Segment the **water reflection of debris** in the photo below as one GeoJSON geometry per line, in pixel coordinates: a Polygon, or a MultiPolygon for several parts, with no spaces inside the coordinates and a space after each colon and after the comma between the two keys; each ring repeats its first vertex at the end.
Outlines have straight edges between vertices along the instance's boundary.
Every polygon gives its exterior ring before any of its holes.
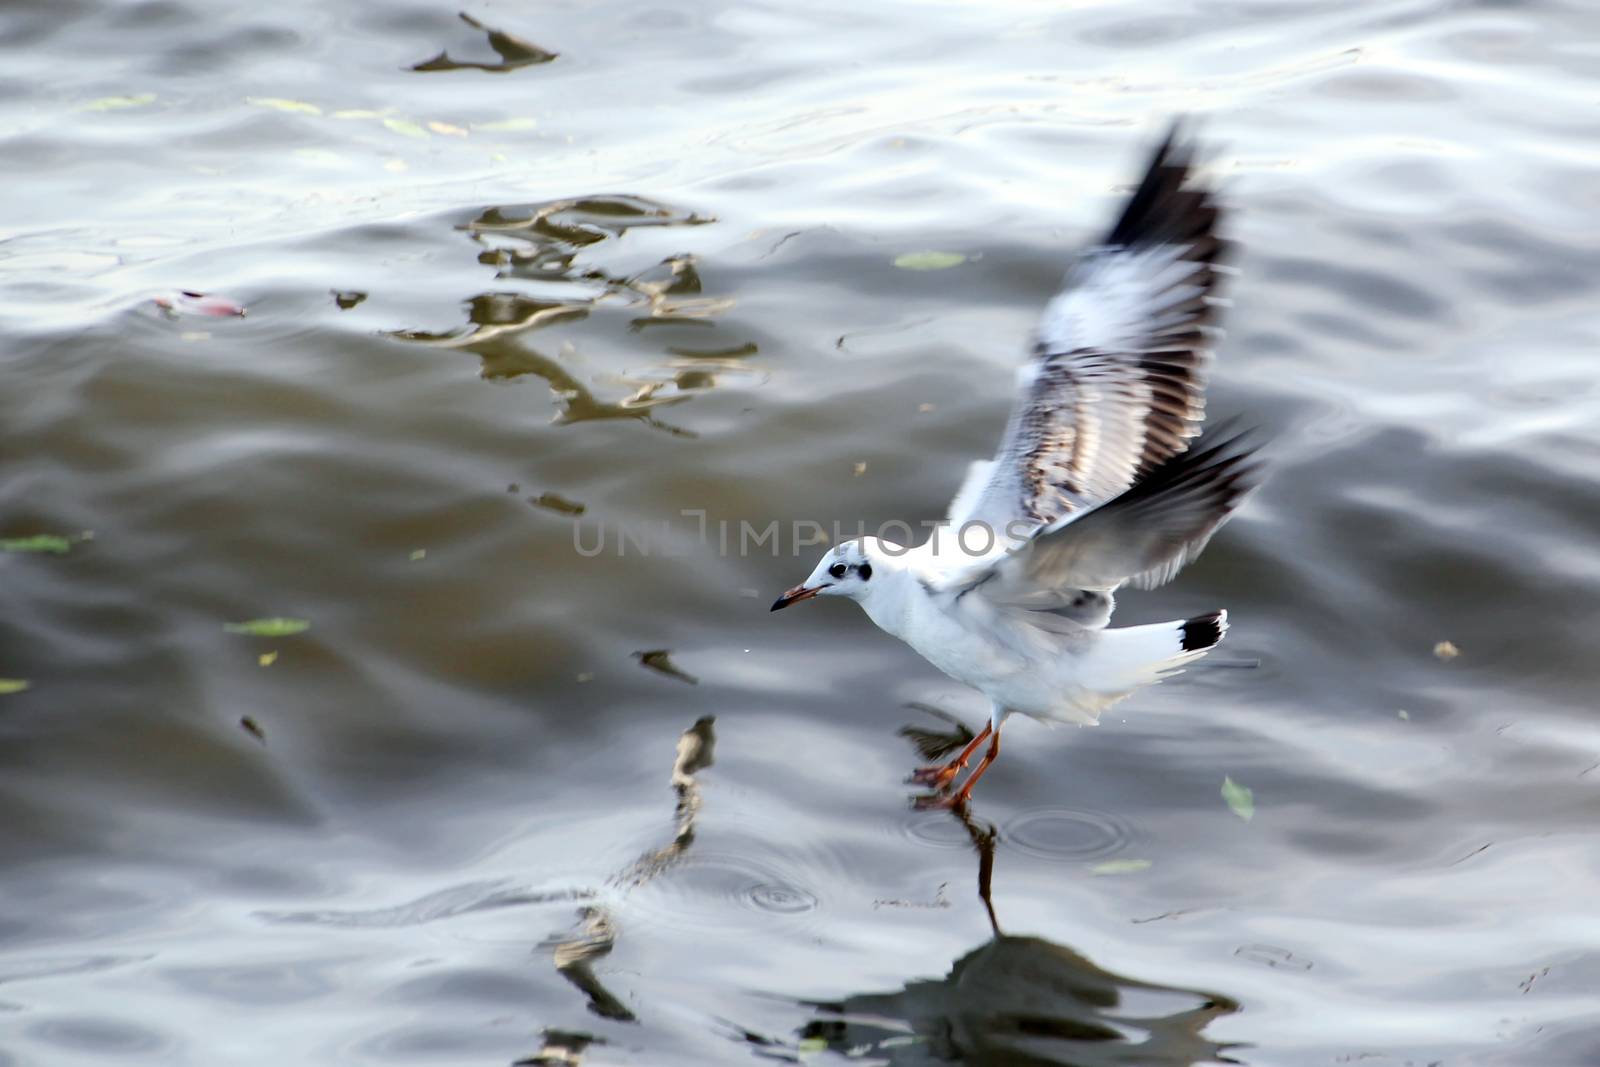
{"type": "Polygon", "coordinates": [[[490,207],[462,228],[479,247],[478,260],[508,285],[467,299],[467,324],[447,331],[397,330],[388,335],[414,343],[473,352],[482,360],[482,377],[501,382],[532,374],[547,381],[559,404],[557,424],[628,417],[681,437],[693,434],[655,419],[652,411],[717,386],[720,376],[746,372],[744,361],[758,352],[753,342],[666,346],[662,364],[611,379],[632,391],[617,399],[604,399],[567,366],[576,349],[565,341],[553,356],[532,346],[531,336],[540,330],[578,323],[617,307],[630,334],[658,326],[715,328],[715,318],[733,306],[732,298],[706,295],[696,258],[686,252],[674,255],[643,271],[626,275],[578,262],[579,255],[638,228],[696,226],[715,221],[636,196],[608,195],[548,202],[525,208],[490,207]]]}
{"type": "Polygon", "coordinates": [[[513,1067],[577,1067],[581,1062],[582,1054],[591,1044],[604,1044],[603,1040],[585,1033],[548,1029],[543,1032],[543,1046],[533,1056],[515,1061],[513,1067]]]}
{"type": "Polygon", "coordinates": [[[446,51],[412,66],[410,70],[422,72],[474,69],[494,73],[506,73],[522,67],[551,62],[560,54],[544,49],[520,37],[485,25],[466,12],[459,12],[459,18],[469,26],[486,34],[490,47],[501,57],[498,63],[453,60],[446,51]]]}
{"type": "MultiPolygon", "coordinates": [[[[648,851],[608,880],[608,884],[630,891],[663,874],[681,860],[693,842],[701,800],[696,774],[713,765],[715,743],[714,716],[703,716],[679,737],[670,783],[677,796],[673,836],[665,846],[648,851]]],[[[604,1018],[626,1022],[638,1021],[634,1013],[604,986],[594,973],[593,964],[613,950],[618,931],[609,909],[597,903],[580,909],[578,927],[572,934],[548,943],[556,969],[565,979],[584,994],[589,1010],[604,1018]]],[[[571,1050],[569,1059],[541,1061],[536,1059],[521,1062],[577,1063],[582,1047],[571,1050]]]]}
{"type": "Polygon", "coordinates": [[[657,649],[635,652],[634,656],[638,658],[643,666],[649,669],[692,685],[698,684],[698,678],[684,671],[673,662],[670,649],[657,649]]]}

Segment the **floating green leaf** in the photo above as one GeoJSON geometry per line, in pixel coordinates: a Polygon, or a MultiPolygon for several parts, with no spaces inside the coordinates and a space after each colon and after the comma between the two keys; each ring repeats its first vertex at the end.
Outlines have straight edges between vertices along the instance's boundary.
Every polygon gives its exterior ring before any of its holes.
{"type": "Polygon", "coordinates": [[[1221,794],[1231,811],[1243,820],[1250,821],[1254,813],[1253,791],[1249,788],[1236,783],[1229,777],[1225,777],[1221,790],[1221,794]]]}
{"type": "Polygon", "coordinates": [[[269,617],[253,619],[236,623],[226,623],[222,626],[226,632],[263,637],[278,637],[295,635],[306,631],[310,626],[309,620],[281,617],[269,617]]]}
{"type": "Polygon", "coordinates": [[[1144,871],[1152,866],[1152,861],[1147,859],[1119,859],[1102,862],[1089,867],[1090,874],[1097,876],[1128,874],[1144,871]]]}
{"type": "Polygon", "coordinates": [[[906,253],[895,258],[893,265],[901,269],[919,271],[930,271],[952,268],[965,262],[967,257],[963,254],[943,251],[924,250],[906,253]]]}
{"type": "Polygon", "coordinates": [[[5,695],[12,694],[26,690],[31,687],[31,683],[26,680],[18,679],[0,678],[0,695],[5,695]]]}
{"type": "Polygon", "coordinates": [[[69,551],[72,543],[69,538],[58,535],[43,534],[20,538],[0,539],[0,551],[65,554],[69,551]]]}
{"type": "Polygon", "coordinates": [[[130,95],[105,97],[97,99],[82,106],[82,110],[93,111],[104,111],[117,110],[145,106],[154,102],[157,98],[155,93],[143,93],[130,95]]]}
{"type": "Polygon", "coordinates": [[[257,106],[292,113],[301,113],[313,115],[322,115],[322,109],[316,105],[306,102],[287,98],[265,97],[246,97],[247,103],[257,106]]]}
{"type": "Polygon", "coordinates": [[[391,131],[410,137],[421,139],[427,139],[429,135],[426,129],[417,123],[412,121],[394,118],[387,118],[383,120],[383,125],[391,131]]]}
{"type": "Polygon", "coordinates": [[[411,551],[409,554],[409,560],[413,562],[423,561],[427,555],[427,550],[419,548],[411,551]]]}

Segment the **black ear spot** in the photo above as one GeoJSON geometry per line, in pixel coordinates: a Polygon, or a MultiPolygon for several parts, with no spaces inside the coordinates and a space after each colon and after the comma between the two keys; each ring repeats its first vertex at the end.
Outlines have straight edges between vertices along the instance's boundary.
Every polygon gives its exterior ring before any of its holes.
{"type": "Polygon", "coordinates": [[[872,568],[870,563],[864,562],[857,567],[859,576],[863,580],[870,580],[872,573],[872,568]]]}
{"type": "Polygon", "coordinates": [[[847,568],[845,564],[841,563],[836,563],[829,568],[828,574],[836,579],[841,578],[845,575],[847,568]]]}

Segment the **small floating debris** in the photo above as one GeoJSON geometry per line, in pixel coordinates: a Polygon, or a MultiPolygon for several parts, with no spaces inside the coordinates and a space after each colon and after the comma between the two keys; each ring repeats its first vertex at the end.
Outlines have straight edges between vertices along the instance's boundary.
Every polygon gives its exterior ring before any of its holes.
{"type": "Polygon", "coordinates": [[[175,318],[185,314],[192,314],[210,317],[243,317],[247,314],[244,306],[227,297],[190,290],[180,290],[173,293],[153,297],[152,302],[170,317],[175,318]]]}
{"type": "Polygon", "coordinates": [[[383,125],[392,132],[405,136],[417,139],[428,139],[429,132],[416,122],[406,119],[390,117],[381,120],[383,125]]]}
{"type": "Polygon", "coordinates": [[[31,682],[24,679],[0,678],[0,695],[6,695],[13,694],[27,690],[31,687],[31,682]]]}
{"type": "Polygon", "coordinates": [[[241,717],[239,721],[240,726],[248,733],[258,741],[265,744],[266,738],[264,731],[258,723],[250,716],[246,715],[241,717]]]}
{"type": "Polygon", "coordinates": [[[261,667],[267,667],[275,663],[278,658],[279,654],[277,650],[273,650],[265,653],[261,653],[258,657],[258,665],[261,667]]]}
{"type": "Polygon", "coordinates": [[[156,101],[157,95],[149,92],[129,95],[101,97],[80,106],[80,110],[89,111],[113,111],[146,106],[156,101]]]}
{"type": "Polygon", "coordinates": [[[496,132],[521,132],[536,129],[539,125],[538,118],[531,116],[520,116],[504,119],[473,123],[472,128],[479,131],[496,132]]]}
{"type": "Polygon", "coordinates": [[[895,258],[892,263],[897,268],[914,271],[932,271],[952,268],[966,262],[967,258],[964,254],[946,251],[924,250],[905,253],[895,258]]]}
{"type": "Polygon", "coordinates": [[[693,685],[698,683],[698,678],[683,671],[673,663],[670,657],[670,650],[658,649],[633,653],[645,667],[693,685]]]}
{"type": "Polygon", "coordinates": [[[872,906],[874,910],[884,907],[908,909],[945,909],[951,907],[951,903],[947,898],[945,892],[948,883],[941,883],[937,888],[933,897],[930,901],[922,902],[899,898],[879,898],[874,900],[872,906]]]}
{"type": "Polygon", "coordinates": [[[290,113],[296,113],[319,116],[323,113],[319,106],[303,101],[288,98],[274,97],[247,97],[246,102],[254,106],[290,113]]]}
{"type": "Polygon", "coordinates": [[[369,297],[366,292],[352,290],[329,290],[339,310],[350,310],[363,302],[369,297]]]}
{"type": "Polygon", "coordinates": [[[73,538],[51,534],[39,534],[25,537],[0,539],[0,551],[11,552],[34,553],[65,554],[70,550],[73,538]]]}
{"type": "Polygon", "coordinates": [[[1242,820],[1249,822],[1253,817],[1254,809],[1253,790],[1234,782],[1230,777],[1226,777],[1219,792],[1231,811],[1242,820]]]}
{"type": "Polygon", "coordinates": [[[419,562],[425,560],[427,556],[427,551],[424,547],[410,551],[408,558],[410,562],[419,562]]]}
{"type": "Polygon", "coordinates": [[[1445,662],[1451,661],[1460,655],[1460,650],[1454,643],[1448,640],[1440,640],[1433,648],[1433,655],[1438,659],[1445,662]]]}
{"type": "Polygon", "coordinates": [[[224,623],[223,628],[226,632],[261,637],[277,637],[290,636],[302,633],[309,629],[311,624],[305,619],[282,617],[266,617],[237,622],[224,623]]]}
{"type": "Polygon", "coordinates": [[[1153,864],[1153,860],[1129,858],[1106,861],[1092,865],[1089,869],[1090,874],[1096,876],[1107,876],[1137,873],[1149,869],[1153,864]]]}
{"type": "Polygon", "coordinates": [[[866,474],[868,466],[866,462],[857,462],[853,464],[853,475],[859,477],[866,474]]]}
{"type": "Polygon", "coordinates": [[[583,503],[571,500],[552,492],[546,492],[536,497],[529,497],[528,502],[536,506],[562,514],[577,516],[585,513],[587,507],[583,503]]]}
{"type": "Polygon", "coordinates": [[[1238,947],[1233,955],[1240,958],[1260,963],[1273,968],[1309,971],[1314,966],[1312,961],[1299,957],[1287,949],[1267,944],[1251,944],[1238,947]]]}

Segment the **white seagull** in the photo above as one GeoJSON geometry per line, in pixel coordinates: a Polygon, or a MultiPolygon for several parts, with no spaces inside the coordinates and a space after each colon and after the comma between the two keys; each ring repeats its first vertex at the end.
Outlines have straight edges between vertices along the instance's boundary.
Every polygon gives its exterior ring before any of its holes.
{"type": "Polygon", "coordinates": [[[1221,213],[1210,191],[1192,181],[1192,151],[1174,124],[1105,240],[1080,252],[1037,326],[1031,359],[1018,372],[1019,395],[995,459],[973,463],[943,525],[923,544],[912,548],[870,536],[829,549],[807,579],[778,598],[771,610],[823,595],[855,599],[879,627],[906,642],[945,674],[986,694],[992,705],[989,723],[953,761],[917,771],[912,780],[947,791],[984,739],[992,737],[987,753],[956,795],[925,800],[959,806],[998,754],[1001,726],[1016,712],[1044,721],[1094,725],[1106,707],[1180,670],[1219,644],[1227,628],[1226,611],[1152,625],[1107,628],[1118,588],[1153,588],[1175,577],[1257,485],[1262,470],[1240,434],[1215,434],[1191,449],[1204,414],[1204,386],[1228,244],[1215,234],[1221,213]]]}

